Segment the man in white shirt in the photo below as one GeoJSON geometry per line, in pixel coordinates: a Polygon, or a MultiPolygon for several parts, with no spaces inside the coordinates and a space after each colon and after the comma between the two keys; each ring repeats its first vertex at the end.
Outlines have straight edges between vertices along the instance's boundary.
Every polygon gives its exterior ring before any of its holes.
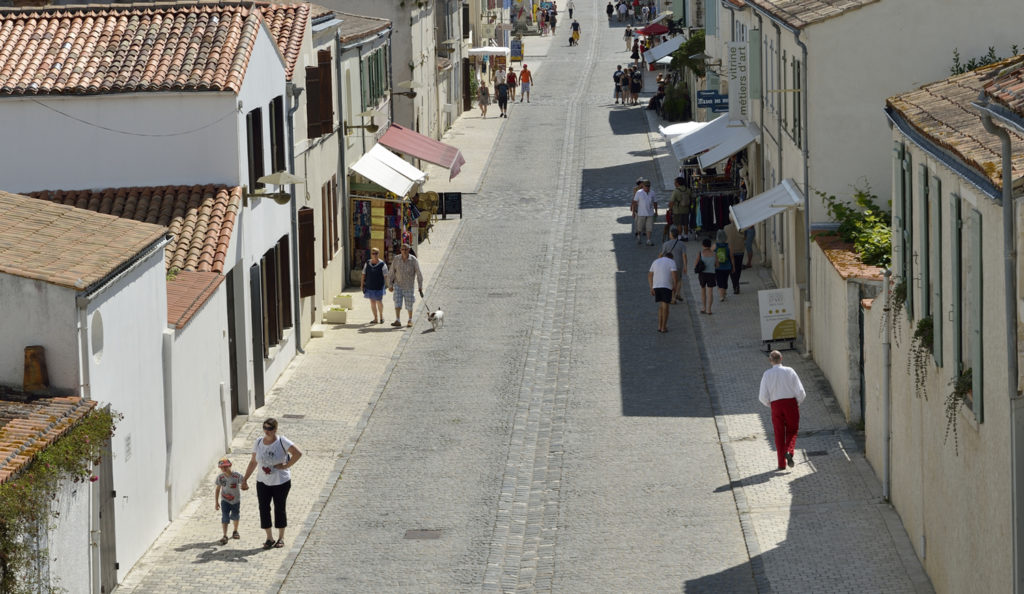
{"type": "Polygon", "coordinates": [[[793,456],[799,424],[799,405],[806,398],[806,392],[797,374],[792,368],[782,365],[782,354],[774,349],[769,356],[772,367],[764,372],[760,385],[759,400],[764,405],[770,407],[774,432],[778,463],[777,470],[785,470],[787,466],[791,468],[795,465],[793,456]]]}
{"type": "Polygon", "coordinates": [[[655,299],[658,309],[658,333],[667,333],[667,322],[669,314],[669,305],[672,299],[673,292],[678,282],[678,271],[671,252],[663,252],[651,265],[648,276],[650,293],[655,299]]]}
{"type": "MultiPolygon", "coordinates": [[[[653,245],[651,238],[654,220],[657,215],[657,203],[654,199],[650,181],[645,179],[642,182],[642,187],[634,193],[633,202],[634,208],[636,215],[636,231],[646,233],[647,246],[653,245]]],[[[640,244],[640,238],[637,234],[637,243],[640,244]]]]}

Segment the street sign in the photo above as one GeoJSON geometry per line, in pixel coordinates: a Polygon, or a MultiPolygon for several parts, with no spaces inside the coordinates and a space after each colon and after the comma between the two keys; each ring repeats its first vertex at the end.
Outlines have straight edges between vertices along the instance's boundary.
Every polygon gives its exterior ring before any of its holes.
{"type": "Polygon", "coordinates": [[[522,62],[523,58],[523,45],[522,40],[517,39],[513,39],[510,43],[511,61],[517,61],[522,62]]]}
{"type": "Polygon", "coordinates": [[[720,113],[728,111],[729,107],[729,96],[713,90],[701,90],[697,92],[697,108],[710,108],[715,113],[720,113]]]}

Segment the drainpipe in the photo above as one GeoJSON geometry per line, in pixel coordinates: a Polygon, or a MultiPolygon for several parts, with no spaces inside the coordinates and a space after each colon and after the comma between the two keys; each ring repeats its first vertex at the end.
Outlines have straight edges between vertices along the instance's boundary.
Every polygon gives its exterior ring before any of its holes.
{"type": "MultiPolygon", "coordinates": [[[[805,236],[806,273],[805,280],[807,287],[806,296],[808,309],[811,305],[811,240],[810,219],[809,154],[807,125],[808,121],[807,112],[808,104],[807,73],[808,54],[807,47],[800,37],[800,30],[793,29],[795,42],[802,48],[802,59],[800,97],[796,100],[801,100],[801,119],[802,147],[804,182],[804,214],[805,236]]],[[[812,350],[808,340],[808,351],[812,350]]]]}
{"type": "Polygon", "coordinates": [[[1002,157],[1002,197],[1004,248],[1004,292],[1007,364],[1007,388],[1010,406],[1010,441],[1012,492],[1012,525],[1013,593],[1024,592],[1024,561],[1020,558],[1024,550],[1024,504],[1021,500],[1024,494],[1024,431],[1018,432],[1018,423],[1024,421],[1024,414],[1019,410],[1024,404],[1018,392],[1016,296],[1016,277],[1015,212],[1013,198],[1012,159],[1011,140],[1006,129],[995,124],[992,120],[987,98],[982,91],[978,103],[973,104],[981,113],[981,119],[986,131],[1000,138],[1002,157]]]}
{"type": "MultiPolygon", "coordinates": [[[[340,184],[341,210],[342,221],[339,226],[344,230],[348,229],[346,222],[350,220],[346,166],[344,127],[335,133],[337,137],[338,154],[337,175],[340,184]]],[[[343,102],[342,65],[342,56],[343,48],[341,44],[340,34],[334,35],[335,45],[335,94],[337,98],[339,119],[343,120],[344,108],[343,102]]],[[[348,246],[349,237],[343,231],[342,236],[342,273],[341,286],[343,291],[351,278],[349,267],[348,246]]]]}
{"type": "MultiPolygon", "coordinates": [[[[299,266],[298,257],[297,194],[294,183],[290,187],[291,243],[291,251],[293,286],[293,309],[296,349],[299,354],[306,354],[302,347],[301,334],[302,321],[301,316],[301,299],[299,295],[299,266]]],[[[304,89],[288,81],[286,85],[285,99],[287,116],[286,120],[287,124],[288,148],[287,154],[289,170],[294,173],[295,169],[294,114],[299,107],[297,99],[304,89]]],[[[303,174],[308,176],[308,171],[303,174]]]]}
{"type": "Polygon", "coordinates": [[[882,358],[883,362],[882,377],[883,451],[882,461],[883,465],[882,478],[882,498],[890,502],[891,454],[891,395],[890,391],[891,373],[891,326],[892,322],[891,305],[891,281],[892,271],[887,268],[884,274],[883,288],[884,300],[883,310],[884,324],[882,339],[882,358]]]}

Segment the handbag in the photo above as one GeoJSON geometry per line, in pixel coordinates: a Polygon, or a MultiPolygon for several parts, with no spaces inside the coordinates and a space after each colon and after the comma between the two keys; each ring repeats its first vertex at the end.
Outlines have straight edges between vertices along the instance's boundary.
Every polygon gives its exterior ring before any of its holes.
{"type": "Polygon", "coordinates": [[[694,271],[695,273],[699,274],[704,272],[706,267],[704,261],[698,256],[694,271]]]}

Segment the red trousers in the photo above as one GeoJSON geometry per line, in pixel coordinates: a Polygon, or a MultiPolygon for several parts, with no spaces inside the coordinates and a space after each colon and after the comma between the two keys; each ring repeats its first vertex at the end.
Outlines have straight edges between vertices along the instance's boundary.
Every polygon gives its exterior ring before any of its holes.
{"type": "Polygon", "coordinates": [[[789,398],[771,401],[771,413],[779,468],[784,468],[788,465],[784,454],[794,453],[799,423],[799,407],[796,398],[789,398]]]}

